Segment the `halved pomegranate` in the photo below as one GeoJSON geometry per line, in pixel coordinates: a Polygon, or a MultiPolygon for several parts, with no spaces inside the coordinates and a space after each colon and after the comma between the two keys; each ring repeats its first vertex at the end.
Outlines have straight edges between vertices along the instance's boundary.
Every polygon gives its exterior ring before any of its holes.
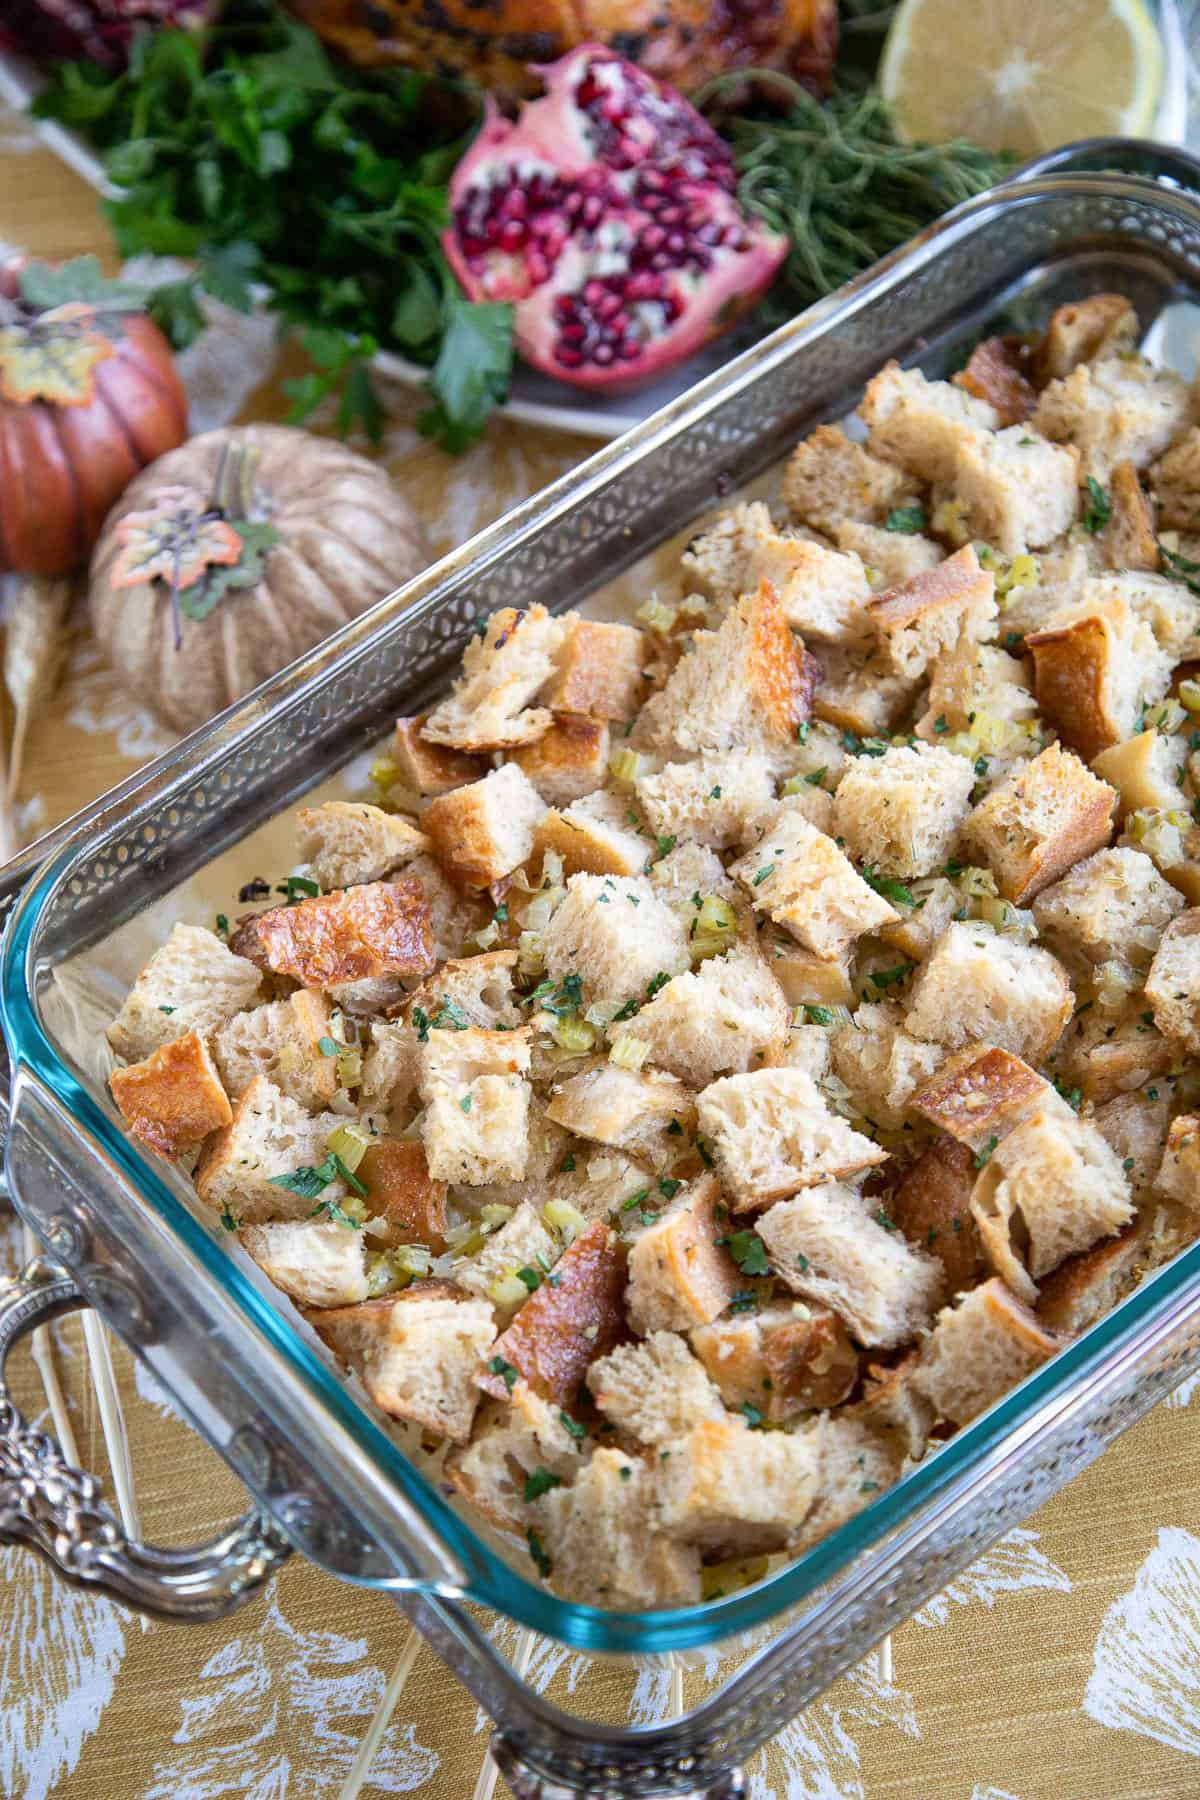
{"type": "Polygon", "coordinates": [[[633,388],[675,363],[721,332],[762,295],[787,252],[787,241],[746,216],[735,198],[735,169],[728,145],[677,92],[600,46],[587,44],[542,71],[547,92],[510,123],[492,106],[480,134],[455,171],[450,187],[451,225],[442,238],[447,257],[470,299],[515,302],[515,345],[528,362],[561,379],[588,388],[633,388]]]}

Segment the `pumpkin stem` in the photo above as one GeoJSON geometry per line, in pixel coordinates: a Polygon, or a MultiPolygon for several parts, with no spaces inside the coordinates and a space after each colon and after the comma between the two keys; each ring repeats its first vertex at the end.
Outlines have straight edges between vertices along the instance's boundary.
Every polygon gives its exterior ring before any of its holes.
{"type": "Polygon", "coordinates": [[[257,447],[229,437],[222,448],[214,480],[212,502],[215,509],[226,519],[245,519],[251,516],[254,494],[254,485],[260,454],[257,447]]]}

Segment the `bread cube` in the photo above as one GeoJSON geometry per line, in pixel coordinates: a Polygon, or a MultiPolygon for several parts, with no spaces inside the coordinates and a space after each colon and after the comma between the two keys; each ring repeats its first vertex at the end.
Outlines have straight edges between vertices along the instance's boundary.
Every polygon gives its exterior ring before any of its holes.
{"type": "Polygon", "coordinates": [[[826,959],[800,947],[788,933],[770,926],[759,934],[759,946],[789,1005],[822,1008],[854,1006],[855,994],[849,956],[826,959]]]}
{"type": "Polygon", "coordinates": [[[700,1130],[711,1143],[715,1167],[736,1211],[765,1205],[808,1185],[835,1179],[886,1161],[886,1152],[831,1111],[812,1078],[799,1068],[768,1068],[723,1078],[708,1086],[698,1098],[700,1130]]]}
{"type": "Polygon", "coordinates": [[[643,995],[650,981],[659,973],[676,974],[689,966],[685,932],[680,917],[663,901],[644,877],[615,878],[579,873],[568,878],[566,896],[553,915],[543,933],[543,952],[547,974],[558,981],[578,975],[585,1006],[600,1001],[617,1006],[643,995]]]}
{"type": "Polygon", "coordinates": [[[414,1098],[418,1084],[420,1063],[417,1034],[412,1026],[402,1021],[372,1020],[370,1027],[369,1047],[363,1059],[359,1096],[361,1105],[386,1113],[401,1113],[414,1098]]]}
{"type": "Polygon", "coordinates": [[[786,466],[782,484],[782,501],[796,520],[832,536],[843,520],[882,524],[891,511],[916,495],[917,484],[902,470],[871,455],[862,444],[850,439],[839,425],[820,425],[795,448],[786,466]]]}
{"type": "Polygon", "coordinates": [[[525,611],[504,607],[489,617],[484,636],[473,635],[463,655],[462,672],[449,695],[427,717],[420,733],[425,742],[475,753],[505,749],[536,740],[550,727],[551,715],[547,709],[530,705],[556,672],[556,660],[567,631],[563,620],[551,616],[542,605],[535,605],[525,611]]]}
{"type": "Polygon", "coordinates": [[[833,647],[822,647],[818,660],[823,675],[813,702],[814,717],[839,733],[848,733],[864,738],[887,734],[911,705],[919,684],[918,679],[885,673],[874,658],[864,661],[857,652],[852,653],[833,647]]]}
{"type": "Polygon", "coordinates": [[[572,613],[563,622],[564,632],[557,654],[556,675],[541,697],[554,713],[581,715],[601,720],[627,720],[636,713],[644,687],[643,667],[648,659],[648,645],[643,632],[629,625],[591,620],[572,613]]]}
{"type": "Polygon", "coordinates": [[[1079,364],[1066,377],[1051,381],[1041,394],[1030,424],[1033,431],[1057,443],[1070,442],[1080,451],[1079,477],[1082,484],[1090,478],[1106,487],[1115,464],[1127,461],[1142,470],[1158,458],[1189,420],[1188,385],[1175,373],[1154,368],[1140,358],[1108,357],[1101,361],[1079,364]]]}
{"type": "Polygon", "coordinates": [[[942,1062],[945,1054],[941,1045],[917,1039],[902,1029],[903,1014],[887,1004],[863,1003],[854,1015],[850,1027],[837,1032],[832,1044],[832,1061],[835,1074],[848,1087],[855,1106],[873,1126],[897,1131],[904,1125],[906,1110],[916,1090],[921,1089],[942,1062]]]}
{"type": "Polygon", "coordinates": [[[891,588],[934,568],[944,560],[945,552],[938,543],[919,533],[905,533],[888,530],[886,526],[863,523],[846,519],[838,523],[833,535],[840,551],[858,556],[867,570],[869,579],[876,590],[891,588]]]}
{"type": "Polygon", "coordinates": [[[836,1413],[821,1415],[809,1430],[818,1455],[818,1488],[812,1507],[803,1524],[790,1535],[787,1548],[793,1557],[803,1553],[860,1513],[899,1478],[902,1462],[889,1441],[846,1408],[836,1413]]]}
{"type": "Polygon", "coordinates": [[[692,589],[726,606],[734,604],[742,595],[754,592],[764,579],[780,590],[809,540],[776,526],[765,503],[757,501],[738,504],[719,516],[709,528],[692,539],[680,559],[683,578],[692,589]]]}
{"type": "Polygon", "coordinates": [[[1155,1181],[1155,1189],[1158,1194],[1181,1205],[1190,1212],[1200,1214],[1200,1116],[1193,1113],[1179,1114],[1171,1122],[1161,1162],[1155,1181]]]}
{"type": "Polygon", "coordinates": [[[1114,1012],[1092,1006],[1076,1019],[1055,1054],[1055,1078],[1067,1089],[1078,1087],[1083,1098],[1101,1104],[1121,1094],[1141,1089],[1151,1078],[1167,1072],[1178,1057],[1172,1041],[1160,1033],[1146,1004],[1146,997],[1134,989],[1125,1008],[1114,1012]]]}
{"type": "Polygon", "coordinates": [[[1073,753],[1054,743],[1029,762],[1016,767],[969,815],[964,832],[990,865],[1003,897],[1023,907],[1076,863],[1108,843],[1117,795],[1113,788],[1093,775],[1073,753]]]}
{"type": "Polygon", "coordinates": [[[807,1514],[817,1489],[818,1457],[815,1441],[809,1436],[751,1430],[744,1420],[727,1417],[702,1421],[685,1437],[674,1442],[655,1468],[659,1518],[670,1537],[698,1545],[708,1554],[749,1555],[779,1549],[807,1514]]]}
{"type": "Polygon", "coordinates": [[[640,833],[626,797],[608,790],[589,795],[561,811],[551,810],[543,815],[535,831],[534,850],[541,856],[553,851],[560,857],[566,874],[639,875],[645,870],[653,854],[653,845],[640,833]]]}
{"type": "Polygon", "coordinates": [[[961,444],[983,431],[995,430],[1000,420],[994,407],[947,382],[928,380],[918,369],[904,370],[892,361],[869,382],[858,412],[869,427],[868,448],[872,454],[897,464],[929,484],[948,485],[953,475],[955,457],[961,444]]]}
{"type": "Polygon", "coordinates": [[[792,1291],[837,1313],[859,1344],[889,1348],[909,1342],[927,1327],[943,1289],[940,1263],[909,1245],[882,1207],[838,1182],[810,1188],[768,1209],[756,1223],[774,1270],[792,1291]]]}
{"type": "Polygon", "coordinates": [[[995,410],[1000,428],[1022,424],[1032,413],[1036,404],[1036,393],[1026,375],[1027,359],[1023,356],[1020,341],[998,336],[983,340],[977,344],[964,368],[951,376],[952,384],[992,406],[995,410]]]}
{"type": "Polygon", "coordinates": [[[529,1068],[530,1049],[525,1033],[473,1028],[430,1030],[420,1046],[420,1094],[426,1105],[422,1128],[429,1171],[436,1179],[471,1186],[499,1180],[520,1180],[525,1176],[530,1088],[524,1077],[529,1068]]]}
{"type": "Polygon", "coordinates": [[[797,727],[810,717],[817,670],[793,638],[775,589],[766,582],[734,604],[717,631],[696,631],[691,653],[682,657],[662,689],[643,708],[632,736],[632,745],[683,760],[691,753],[745,749],[769,750],[793,742],[797,727]]]}
{"type": "Polygon", "coordinates": [[[282,1092],[310,1109],[328,1105],[337,1091],[337,1055],[341,1043],[331,1035],[332,1008],[324,995],[301,988],[287,998],[261,1005],[235,1015],[213,1034],[211,1048],[226,1091],[234,1097],[241,1094],[257,1074],[267,1075],[282,1092]]]}
{"type": "Polygon", "coordinates": [[[658,772],[639,778],[635,784],[638,802],[653,831],[660,837],[681,838],[715,848],[726,848],[743,840],[761,814],[774,804],[775,793],[770,762],[760,753],[749,750],[702,756],[693,761],[668,764],[658,772]]]}
{"type": "Polygon", "coordinates": [[[1128,956],[1137,946],[1149,946],[1184,905],[1183,897],[1161,876],[1149,856],[1130,848],[1109,848],[1088,856],[1035,899],[1033,910],[1040,936],[1053,948],[1084,964],[1096,964],[1128,956]]]}
{"type": "Polygon", "coordinates": [[[726,873],[720,858],[714,851],[694,841],[678,845],[665,856],[656,860],[648,872],[648,878],[654,891],[681,917],[687,931],[691,931],[704,899],[713,896],[741,904],[740,892],[726,873]]]}
{"type": "Polygon", "coordinates": [[[538,1394],[561,1407],[571,1408],[591,1364],[609,1353],[624,1333],[623,1295],[626,1268],[625,1251],[614,1231],[596,1219],[564,1251],[554,1269],[554,1282],[544,1281],[528,1298],[496,1342],[494,1356],[478,1379],[482,1389],[501,1399],[511,1386],[513,1369],[538,1394]]]}
{"type": "Polygon", "coordinates": [[[1183,431],[1150,471],[1151,486],[1157,502],[1159,522],[1164,527],[1193,532],[1200,524],[1200,427],[1193,425],[1183,431]]]}
{"type": "Polygon", "coordinates": [[[429,908],[434,957],[439,960],[462,957],[491,917],[491,907],[482,894],[456,887],[433,856],[420,856],[409,866],[406,873],[409,878],[418,880],[429,908]]]}
{"type": "Polygon", "coordinates": [[[792,1024],[785,1039],[771,1046],[763,1057],[763,1066],[802,1069],[819,1085],[830,1071],[832,1034],[826,1026],[816,1023],[792,1024]]]}
{"type": "Polygon", "coordinates": [[[523,1279],[516,1284],[521,1289],[515,1305],[522,1305],[559,1258],[560,1245],[546,1227],[533,1204],[526,1200],[518,1206],[510,1218],[485,1238],[482,1248],[471,1256],[459,1258],[453,1266],[452,1278],[459,1287],[481,1299],[489,1299],[505,1315],[516,1310],[510,1299],[498,1297],[496,1284],[524,1269],[534,1284],[531,1288],[523,1279]]]}
{"type": "Polygon", "coordinates": [[[865,566],[860,556],[805,541],[786,578],[780,581],[778,591],[785,616],[792,629],[801,633],[805,641],[850,645],[862,644],[870,635],[865,606],[873,594],[865,566]]]}
{"type": "Polygon", "coordinates": [[[658,1526],[653,1477],[644,1465],[613,1449],[600,1448],[570,1486],[551,1491],[543,1503],[544,1550],[555,1590],[573,1602],[611,1609],[640,1610],[650,1606],[687,1606],[697,1604],[701,1596],[700,1557],[697,1549],[666,1536],[658,1526]]]}
{"type": "Polygon", "coordinates": [[[1082,600],[1055,614],[1045,627],[1026,636],[1025,645],[1034,657],[1035,692],[1042,712],[1070,747],[1087,760],[1133,733],[1142,705],[1165,694],[1172,669],[1169,655],[1159,649],[1150,626],[1138,618],[1123,596],[1111,591],[1110,584],[1086,582],[1082,600]]]}
{"type": "Polygon", "coordinates": [[[867,609],[880,655],[878,668],[884,673],[915,681],[939,655],[954,645],[963,634],[978,640],[988,635],[996,614],[993,574],[981,568],[973,547],[968,545],[932,568],[876,596],[867,609]]]}
{"type": "Polygon", "coordinates": [[[1081,362],[1105,361],[1136,349],[1139,332],[1137,315],[1125,295],[1100,293],[1059,307],[1052,316],[1038,348],[1038,370],[1041,381],[1046,382],[1069,375],[1081,362]]]}
{"type": "Polygon", "coordinates": [[[590,1366],[586,1379],[598,1411],[611,1425],[646,1444],[660,1445],[685,1436],[705,1420],[725,1416],[720,1394],[683,1338],[673,1332],[657,1331],[640,1343],[620,1345],[590,1366]]]}
{"type": "Polygon", "coordinates": [[[930,669],[926,710],[916,726],[917,736],[934,743],[948,731],[971,732],[974,745],[987,751],[993,765],[997,756],[1013,755],[1018,749],[1026,754],[1040,746],[1036,727],[1037,701],[1024,684],[1023,662],[1003,650],[965,637],[938,657],[930,669]],[[1005,726],[1027,725],[1026,731],[1004,731],[1005,726]]]}
{"type": "Polygon", "coordinates": [[[973,1043],[991,1044],[1033,1064],[1041,1062],[1057,1041],[1071,1017],[1075,1005],[1070,984],[1060,964],[1048,951],[998,935],[979,923],[954,922],[947,929],[913,982],[905,1028],[910,1035],[957,1049],[973,1043]]]}
{"type": "Polygon", "coordinates": [[[1120,816],[1142,809],[1155,811],[1186,810],[1186,802],[1178,784],[1173,740],[1152,727],[1100,753],[1093,761],[1093,773],[1117,791],[1117,809],[1120,816]]]}
{"type": "Polygon", "coordinates": [[[635,1072],[606,1062],[568,1078],[553,1089],[547,1112],[549,1118],[578,1136],[620,1148],[656,1167],[672,1159],[685,1133],[690,1135],[695,1119],[694,1103],[688,1089],[671,1075],[649,1070],[635,1072]]]}
{"type": "Polygon", "coordinates": [[[1110,480],[1111,517],[1103,535],[1106,562],[1115,570],[1155,572],[1159,569],[1160,559],[1155,508],[1143,489],[1135,466],[1128,461],[1115,464],[1110,480]]]}
{"type": "Polygon", "coordinates": [[[607,779],[612,736],[607,722],[590,717],[564,714],[556,716],[546,733],[534,743],[512,752],[509,758],[532,784],[547,806],[562,808],[602,787],[607,779]]]}
{"type": "Polygon", "coordinates": [[[176,923],[167,941],[150,957],[106,1034],[113,1051],[128,1062],[139,1062],[164,1045],[193,1031],[205,1036],[257,1000],[261,985],[261,971],[256,965],[233,953],[214,933],[202,927],[176,923]]]}
{"type": "Polygon", "coordinates": [[[989,1261],[1014,1293],[1030,1303],[1037,1298],[1037,1282],[1070,1255],[1089,1248],[1099,1239],[1116,1233],[1129,1222],[1134,1210],[1128,1182],[1120,1162],[1093,1123],[1058,1111],[1040,1110],[998,1142],[976,1182],[971,1206],[989,1261]]]}
{"type": "Polygon", "coordinates": [[[681,973],[665,984],[624,1029],[630,1036],[648,1045],[650,1060],[697,1088],[704,1087],[721,1073],[742,1072],[756,1066],[768,1047],[785,1039],[791,1022],[787,1002],[769,966],[754,945],[737,942],[726,954],[707,957],[695,971],[681,973]]]}
{"type": "Polygon", "coordinates": [[[838,1316],[827,1308],[814,1308],[801,1301],[783,1300],[725,1316],[690,1333],[692,1347],[726,1405],[735,1412],[750,1406],[770,1423],[782,1423],[800,1412],[838,1405],[858,1382],[860,1358],[838,1316]]]}
{"type": "Polygon", "coordinates": [[[422,797],[440,794],[481,778],[489,768],[485,756],[471,755],[427,741],[423,735],[425,715],[399,718],[396,723],[390,750],[391,759],[396,764],[398,784],[422,797]]]}
{"type": "Polygon", "coordinates": [[[419,1012],[423,1012],[434,1029],[460,1029],[464,1022],[491,1031],[520,1025],[522,1016],[513,992],[513,981],[517,960],[516,950],[499,950],[444,962],[435,974],[414,991],[406,1009],[409,1020],[419,1026],[419,1012]]]}
{"type": "Polygon", "coordinates": [[[231,949],[266,970],[294,979],[306,988],[328,990],[390,976],[411,977],[426,974],[434,961],[429,905],[421,881],[410,873],[394,881],[369,883],[273,908],[245,920],[231,938],[231,949]]]}
{"type": "Polygon", "coordinates": [[[1032,433],[1025,425],[1017,424],[994,433],[980,434],[958,445],[952,480],[955,496],[965,507],[965,523],[970,536],[990,544],[1008,558],[1051,543],[1070,528],[1078,514],[1077,454],[1032,433]]]}
{"type": "Polygon", "coordinates": [[[365,1301],[357,1306],[310,1312],[309,1321],[325,1343],[358,1369],[369,1397],[383,1412],[457,1443],[467,1442],[480,1395],[474,1379],[480,1361],[492,1349],[495,1334],[491,1307],[487,1302],[458,1296],[449,1283],[433,1281],[415,1284],[399,1296],[365,1301]]]}
{"type": "Polygon", "coordinates": [[[977,1043],[946,1059],[931,1079],[911,1095],[911,1107],[937,1129],[974,1151],[990,1154],[996,1142],[1038,1110],[1069,1116],[1072,1110],[1051,1084],[1020,1058],[997,1046],[977,1043]]]}
{"type": "Polygon", "coordinates": [[[1145,982],[1145,998],[1151,1008],[1159,1031],[1191,1055],[1200,1055],[1200,908],[1190,908],[1180,914],[1165,927],[1145,982]]]}
{"type": "Polygon", "coordinates": [[[883,941],[914,962],[924,960],[962,906],[962,896],[952,882],[944,877],[938,877],[921,898],[921,904],[914,910],[903,910],[896,922],[883,926],[878,934],[883,941]]]}
{"type": "Polygon", "coordinates": [[[389,1249],[415,1243],[427,1247],[435,1256],[444,1253],[448,1246],[445,1238],[447,1185],[430,1174],[423,1144],[417,1140],[378,1138],[366,1151],[355,1173],[368,1190],[366,1203],[371,1214],[363,1233],[372,1248],[389,1249]]]}
{"type": "Polygon", "coordinates": [[[547,809],[536,788],[515,763],[506,763],[477,782],[432,799],[422,819],[438,860],[449,874],[471,888],[490,887],[524,863],[533,852],[535,832],[547,809]]]}
{"type": "Polygon", "coordinates": [[[1064,1261],[1042,1282],[1036,1308],[1037,1321],[1047,1330],[1072,1337],[1088,1329],[1113,1308],[1139,1283],[1147,1252],[1147,1228],[1145,1222],[1136,1219],[1120,1233],[1064,1261]]]}
{"type": "Polygon", "coordinates": [[[766,833],[753,849],[729,868],[750,896],[755,908],[786,928],[805,948],[826,959],[839,958],[858,937],[898,918],[895,909],[862,879],[832,838],[816,829],[790,801],[784,801],[765,819],[766,833]]]}
{"type": "Polygon", "coordinates": [[[740,1270],[718,1241],[728,1233],[724,1206],[720,1222],[716,1214],[722,1195],[715,1177],[703,1176],[683,1191],[636,1239],[629,1253],[626,1308],[632,1329],[643,1337],[657,1331],[685,1331],[718,1318],[741,1287],[740,1270]]]}
{"type": "Polygon", "coordinates": [[[321,888],[327,891],[380,880],[429,848],[429,840],[407,820],[366,803],[330,801],[316,807],[300,809],[296,817],[299,829],[298,849],[302,860],[311,865],[321,888]]]}
{"type": "Polygon", "coordinates": [[[969,1207],[977,1174],[975,1155],[968,1145],[943,1135],[938,1137],[909,1167],[886,1201],[886,1214],[904,1235],[905,1239],[941,1265],[944,1292],[953,1295],[975,1285],[984,1270],[983,1248],[969,1207]]]}
{"type": "Polygon", "coordinates": [[[1163,1082],[1161,1086],[1154,1084],[1153,1097],[1147,1087],[1117,1094],[1094,1110],[1092,1122],[1121,1162],[1135,1202],[1141,1204],[1157,1178],[1167,1145],[1174,1097],[1172,1082],[1163,1082]]]}
{"type": "Polygon", "coordinates": [[[367,1299],[367,1282],[364,1265],[364,1239],[362,1231],[344,1223],[302,1219],[246,1225],[240,1233],[242,1245],[271,1281],[300,1306],[323,1308],[349,1306],[367,1299]]]}
{"type": "Polygon", "coordinates": [[[833,835],[844,843],[848,855],[890,877],[910,878],[931,874],[945,865],[969,810],[975,776],[971,761],[948,750],[924,744],[914,747],[891,747],[880,757],[853,758],[834,795],[833,835]]]}
{"type": "Polygon", "coordinates": [[[478,1412],[468,1446],[452,1448],[443,1465],[445,1477],[488,1519],[501,1529],[524,1528],[538,1520],[537,1502],[526,1502],[524,1492],[528,1478],[540,1469],[556,1477],[560,1486],[571,1482],[583,1466],[583,1447],[562,1423],[562,1414],[518,1379],[508,1401],[487,1400],[478,1412]]]}
{"type": "MultiPolygon", "coordinates": [[[[1083,596],[1095,594],[1105,598],[1118,598],[1126,602],[1136,619],[1149,628],[1164,660],[1172,663],[1186,656],[1195,656],[1194,637],[1200,617],[1200,601],[1182,580],[1133,568],[1125,568],[1117,572],[1090,578],[1082,587],[1083,596]]],[[[1137,640],[1150,668],[1158,667],[1143,633],[1137,640]]]]}
{"type": "Polygon", "coordinates": [[[230,1123],[233,1114],[217,1068],[202,1037],[194,1031],[154,1050],[144,1061],[113,1071],[109,1081],[113,1098],[132,1135],[161,1157],[172,1159],[202,1142],[209,1134],[230,1123]]]}
{"type": "Polygon", "coordinates": [[[243,1225],[279,1218],[306,1218],[312,1214],[315,1195],[322,1202],[339,1202],[345,1197],[346,1187],[339,1179],[300,1194],[278,1184],[276,1179],[320,1167],[328,1157],[328,1138],[347,1121],[333,1111],[311,1114],[280,1091],[264,1076],[256,1076],[235,1103],[230,1122],[207,1142],[195,1175],[198,1197],[217,1214],[228,1213],[243,1225]]]}
{"type": "Polygon", "coordinates": [[[969,1423],[1056,1352],[1062,1340],[1042,1326],[1034,1314],[996,1277],[973,1289],[956,1304],[940,1311],[932,1334],[922,1349],[917,1383],[933,1405],[939,1417],[959,1426],[969,1423]]]}

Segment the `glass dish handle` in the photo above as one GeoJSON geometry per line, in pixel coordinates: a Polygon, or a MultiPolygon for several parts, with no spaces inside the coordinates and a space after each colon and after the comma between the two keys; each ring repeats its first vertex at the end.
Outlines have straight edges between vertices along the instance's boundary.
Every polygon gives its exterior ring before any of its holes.
{"type": "Polygon", "coordinates": [[[14,1402],[5,1380],[8,1353],[25,1333],[88,1304],[65,1268],[37,1258],[17,1277],[0,1285],[0,1542],[27,1544],[42,1554],[70,1584],[104,1591],[145,1614],[202,1624],[224,1616],[254,1596],[288,1556],[291,1546],[267,1516],[253,1510],[208,1543],[183,1549],[158,1548],[130,1541],[101,1495],[101,1484],[94,1475],[69,1467],[56,1440],[30,1425],[14,1402]]]}
{"type": "MultiPolygon", "coordinates": [[[[588,1800],[588,1795],[608,1796],[625,1790],[592,1785],[593,1776],[586,1787],[579,1787],[538,1771],[528,1764],[509,1738],[498,1731],[491,1736],[491,1754],[496,1765],[516,1800],[588,1800]]],[[[673,1800],[748,1800],[749,1790],[745,1775],[734,1767],[702,1787],[670,1790],[673,1800]]]]}

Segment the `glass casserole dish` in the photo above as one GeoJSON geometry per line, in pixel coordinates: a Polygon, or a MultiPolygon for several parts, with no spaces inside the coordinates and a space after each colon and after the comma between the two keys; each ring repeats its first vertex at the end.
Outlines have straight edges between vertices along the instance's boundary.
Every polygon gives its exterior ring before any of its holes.
{"type": "Polygon", "coordinates": [[[103,1583],[135,1603],[180,1617],[212,1617],[254,1590],[290,1545],[339,1577],[387,1589],[497,1721],[499,1761],[520,1795],[737,1794],[739,1762],[1200,1362],[1200,1244],[1142,1285],[1123,1305],[803,1559],[740,1592],[685,1611],[618,1614],[563,1602],[530,1582],[501,1546],[470,1527],[339,1378],[244,1260],[232,1258],[183,1177],[148,1163],[119,1126],[96,1056],[98,1036],[163,920],[206,917],[255,866],[276,866],[272,819],[382,738],[398,711],[418,711],[445,681],[480,613],[539,600],[554,608],[637,579],[637,565],[662,541],[775,463],[808,428],[849,411],[867,378],[891,356],[943,374],[1003,318],[1033,327],[1057,305],[1101,290],[1127,294],[1147,328],[1169,311],[1200,319],[1200,203],[1178,187],[1135,174],[1061,172],[1094,165],[1149,171],[1200,185],[1192,160],[1138,146],[1098,145],[1071,152],[953,214],[885,265],[803,316],[443,561],[42,844],[49,860],[13,903],[33,857],[10,871],[0,1005],[13,1072],[6,1171],[18,1209],[56,1260],[0,1301],[0,1355],[27,1326],[83,1300],[96,1306],[232,1467],[262,1510],[217,1543],[188,1555],[124,1545],[85,1478],[72,1476],[8,1408],[0,1441],[0,1535],[33,1542],[75,1579],[103,1583]],[[738,1642],[753,1654],[703,1705],[667,1726],[621,1731],[561,1714],[512,1671],[463,1602],[472,1600],[583,1651],[654,1656],[738,1642]]]}

